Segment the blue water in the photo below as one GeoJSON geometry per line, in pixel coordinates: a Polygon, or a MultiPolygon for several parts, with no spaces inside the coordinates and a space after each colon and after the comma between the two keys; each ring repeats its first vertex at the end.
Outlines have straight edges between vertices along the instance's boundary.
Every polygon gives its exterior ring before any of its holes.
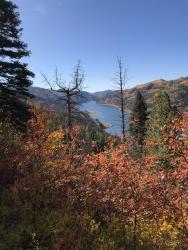
{"type": "MultiPolygon", "coordinates": [[[[90,102],[83,103],[80,107],[82,111],[93,112],[97,112],[94,114],[90,114],[90,115],[93,119],[97,119],[102,122],[109,124],[113,125],[112,126],[111,128],[107,128],[106,131],[111,134],[116,135],[121,135],[121,125],[120,114],[120,110],[112,106],[104,104],[101,104],[94,101],[88,101],[90,102]]],[[[129,122],[130,113],[125,113],[125,119],[127,127],[128,129],[129,122]]]]}

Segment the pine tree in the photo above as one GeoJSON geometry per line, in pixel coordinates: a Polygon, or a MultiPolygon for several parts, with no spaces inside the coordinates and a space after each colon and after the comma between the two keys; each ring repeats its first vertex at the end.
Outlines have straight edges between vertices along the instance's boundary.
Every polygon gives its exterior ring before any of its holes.
{"type": "Polygon", "coordinates": [[[147,142],[148,146],[148,152],[157,158],[160,165],[162,165],[168,167],[170,166],[170,153],[168,149],[164,146],[163,141],[163,132],[165,127],[167,133],[169,133],[168,128],[173,118],[173,117],[177,115],[177,111],[175,107],[171,104],[170,98],[166,91],[160,91],[159,95],[156,98],[153,106],[151,110],[148,122],[147,142]]]}
{"type": "Polygon", "coordinates": [[[30,78],[35,76],[32,72],[27,69],[27,64],[20,61],[24,57],[29,56],[30,53],[27,49],[27,45],[21,41],[21,34],[22,30],[20,27],[21,22],[19,18],[19,14],[17,10],[17,6],[10,1],[0,0],[0,121],[6,121],[11,122],[14,126],[23,131],[25,130],[27,120],[30,118],[31,114],[28,109],[27,99],[32,96],[28,92],[28,88],[32,83],[30,78]]]}
{"type": "Polygon", "coordinates": [[[132,110],[131,117],[130,127],[129,131],[131,136],[133,136],[138,144],[142,145],[145,137],[146,131],[147,110],[147,109],[144,98],[143,98],[142,94],[138,90],[136,97],[134,105],[132,110]]]}
{"type": "Polygon", "coordinates": [[[175,113],[175,107],[172,106],[170,98],[167,92],[165,91],[160,91],[159,95],[157,96],[155,100],[154,105],[150,113],[150,122],[153,123],[154,123],[159,126],[163,126],[168,125],[172,117],[175,113]]]}

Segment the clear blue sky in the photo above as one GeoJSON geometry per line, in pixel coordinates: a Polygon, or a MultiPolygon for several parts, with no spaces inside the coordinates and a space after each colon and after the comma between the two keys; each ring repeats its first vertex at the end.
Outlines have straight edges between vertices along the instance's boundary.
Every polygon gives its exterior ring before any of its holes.
{"type": "Polygon", "coordinates": [[[179,77],[188,75],[188,0],[14,0],[13,2],[17,4],[21,15],[24,41],[28,43],[28,46],[32,53],[29,63],[30,67],[36,75],[33,85],[43,87],[45,86],[39,72],[47,73],[52,78],[55,64],[63,74],[65,79],[69,79],[73,65],[80,59],[86,73],[86,77],[85,84],[88,91],[92,91],[108,89],[114,89],[113,78],[116,68],[116,57],[121,56],[125,62],[129,69],[129,87],[137,84],[146,82],[157,79],[174,79],[179,77]]]}

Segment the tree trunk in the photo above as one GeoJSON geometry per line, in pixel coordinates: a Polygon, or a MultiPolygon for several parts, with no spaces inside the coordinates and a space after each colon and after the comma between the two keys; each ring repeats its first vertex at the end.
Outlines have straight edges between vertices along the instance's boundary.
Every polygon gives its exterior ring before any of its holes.
{"type": "Polygon", "coordinates": [[[71,102],[71,97],[69,92],[67,92],[67,104],[68,118],[68,139],[70,140],[71,139],[71,135],[72,123],[72,117],[71,102]]]}
{"type": "Polygon", "coordinates": [[[125,120],[124,105],[124,97],[123,90],[123,86],[121,83],[121,111],[122,125],[122,133],[124,139],[125,137],[125,120]]]}

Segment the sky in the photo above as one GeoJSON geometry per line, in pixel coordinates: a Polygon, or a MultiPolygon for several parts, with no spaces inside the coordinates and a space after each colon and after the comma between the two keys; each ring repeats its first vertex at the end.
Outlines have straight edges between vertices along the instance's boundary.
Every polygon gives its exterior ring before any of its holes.
{"type": "Polygon", "coordinates": [[[126,86],[129,88],[138,84],[147,82],[158,79],[174,79],[188,75],[188,0],[12,0],[18,5],[23,29],[23,40],[28,44],[28,48],[32,53],[30,58],[25,60],[29,63],[29,68],[35,73],[34,86],[44,87],[48,88],[41,75],[41,73],[48,75],[49,79],[53,81],[54,71],[56,65],[64,78],[68,83],[71,78],[71,73],[74,65],[80,60],[85,73],[85,90],[91,92],[109,89],[114,89],[114,75],[117,70],[117,65],[116,60],[117,56],[121,56],[123,62],[128,69],[128,76],[129,80],[126,86]]]}

